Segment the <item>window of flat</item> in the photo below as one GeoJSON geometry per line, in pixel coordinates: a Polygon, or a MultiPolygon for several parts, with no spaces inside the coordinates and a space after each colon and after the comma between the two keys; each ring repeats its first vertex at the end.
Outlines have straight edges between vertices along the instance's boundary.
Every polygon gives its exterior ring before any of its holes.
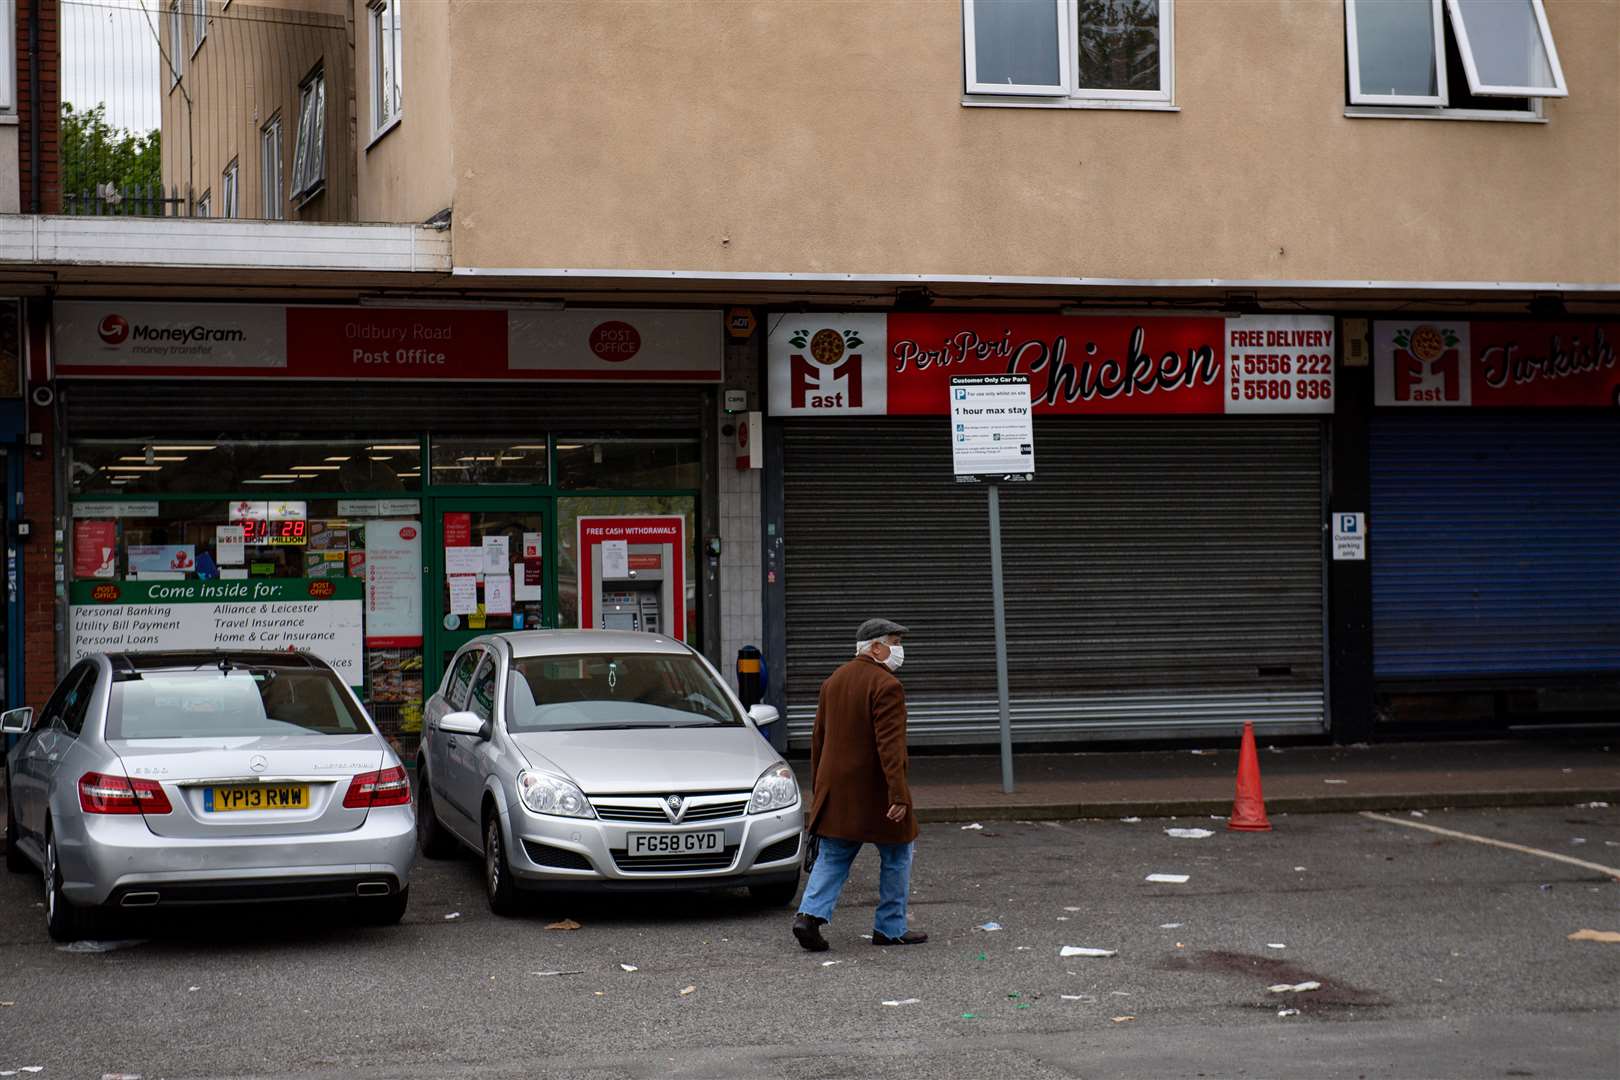
{"type": "Polygon", "coordinates": [[[222,173],[222,193],[221,216],[225,218],[235,218],[239,216],[238,192],[239,164],[234,158],[222,173]]]}
{"type": "Polygon", "coordinates": [[[967,104],[1091,107],[1171,107],[1173,95],[1172,0],[963,0],[964,85],[967,104]]]}
{"type": "Polygon", "coordinates": [[[198,199],[196,203],[196,212],[195,216],[201,218],[212,217],[211,190],[203,193],[198,199]]]}
{"type": "Polygon", "coordinates": [[[1524,118],[1538,116],[1541,98],[1568,95],[1542,0],[1345,0],[1348,101],[1354,115],[1430,115],[1466,118],[1524,118]]]}
{"type": "Polygon", "coordinates": [[[171,88],[179,82],[182,76],[184,60],[184,24],[179,0],[170,0],[168,8],[168,63],[170,78],[169,84],[171,88]]]}
{"type": "Polygon", "coordinates": [[[307,200],[319,192],[324,185],[325,129],[325,83],[323,69],[317,69],[300,87],[299,120],[296,139],[292,180],[292,199],[307,200]]]}
{"type": "Polygon", "coordinates": [[[372,132],[375,138],[398,121],[402,110],[401,77],[402,43],[400,2],[396,0],[383,0],[370,6],[372,106],[373,121],[372,132]]]}
{"type": "Polygon", "coordinates": [[[192,54],[195,55],[196,51],[201,48],[207,33],[207,16],[205,0],[192,0],[192,54]]]}
{"type": "Polygon", "coordinates": [[[280,220],[285,216],[284,204],[283,169],[284,154],[281,116],[277,112],[261,130],[261,157],[260,168],[261,190],[261,216],[267,219],[280,220]]]}

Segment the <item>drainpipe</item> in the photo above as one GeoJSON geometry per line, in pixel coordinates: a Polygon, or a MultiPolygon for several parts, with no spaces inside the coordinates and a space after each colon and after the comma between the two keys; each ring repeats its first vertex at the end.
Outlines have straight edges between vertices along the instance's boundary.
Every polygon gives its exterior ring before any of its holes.
{"type": "Polygon", "coordinates": [[[40,157],[42,112],[40,96],[39,28],[40,14],[40,0],[30,0],[28,29],[30,110],[30,213],[37,215],[41,212],[42,202],[41,197],[42,167],[40,157]]]}

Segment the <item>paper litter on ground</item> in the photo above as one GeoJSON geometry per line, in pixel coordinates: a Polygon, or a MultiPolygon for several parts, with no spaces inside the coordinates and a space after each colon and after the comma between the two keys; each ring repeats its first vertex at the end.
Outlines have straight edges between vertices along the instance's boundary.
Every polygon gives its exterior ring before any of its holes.
{"type": "Polygon", "coordinates": [[[1268,991],[1274,993],[1317,991],[1321,986],[1320,982],[1314,981],[1307,981],[1296,984],[1277,984],[1267,987],[1268,991]]]}
{"type": "Polygon", "coordinates": [[[1075,995],[1064,994],[1060,995],[1060,1000],[1095,1003],[1097,999],[1094,995],[1075,995]]]}
{"type": "Polygon", "coordinates": [[[1570,941],[1590,941],[1608,943],[1620,943],[1620,932],[1612,931],[1601,931],[1590,929],[1582,929],[1567,936],[1570,941]]]}
{"type": "Polygon", "coordinates": [[[1032,951],[1032,947],[1026,946],[1017,946],[1014,951],[1032,951]]]}
{"type": "Polygon", "coordinates": [[[1061,946],[1060,957],[1109,957],[1117,955],[1117,950],[1088,947],[1065,946],[1061,946]]]}
{"type": "Polygon", "coordinates": [[[1202,828],[1165,828],[1165,832],[1169,837],[1187,839],[1201,839],[1215,835],[1211,830],[1202,828]]]}
{"type": "Polygon", "coordinates": [[[1002,931],[1003,927],[999,923],[991,921],[977,926],[974,929],[979,931],[990,932],[1002,931]]]}
{"type": "Polygon", "coordinates": [[[1147,876],[1144,881],[1158,883],[1173,883],[1178,884],[1190,881],[1190,875],[1181,874],[1155,873],[1147,876]]]}
{"type": "Polygon", "coordinates": [[[142,945],[146,943],[145,939],[123,939],[106,941],[90,940],[82,940],[59,946],[56,950],[71,953],[103,953],[142,945]]]}
{"type": "Polygon", "coordinates": [[[1586,809],[1609,808],[1610,804],[1604,801],[1595,801],[1580,804],[1576,804],[1576,808],[1586,809]]]}
{"type": "Polygon", "coordinates": [[[582,928],[582,924],[570,918],[567,918],[547,925],[544,929],[551,930],[570,931],[582,928]]]}
{"type": "Polygon", "coordinates": [[[1140,823],[1142,819],[1136,816],[1124,817],[1120,819],[1122,823],[1140,823]]]}
{"type": "Polygon", "coordinates": [[[1300,1014],[1300,1010],[1296,1008],[1286,1008],[1278,1011],[1278,1017],[1285,1017],[1296,1016],[1300,1014]]]}
{"type": "Polygon", "coordinates": [[[1193,749],[1189,751],[1191,754],[1201,756],[1216,753],[1214,751],[1203,749],[1193,749]]]}
{"type": "Polygon", "coordinates": [[[638,971],[640,969],[635,965],[621,963],[620,966],[622,971],[629,973],[638,971]]]}
{"type": "Polygon", "coordinates": [[[1348,783],[1348,781],[1341,779],[1325,779],[1322,781],[1326,784],[1342,785],[1348,783]]]}
{"type": "Polygon", "coordinates": [[[961,826],[961,831],[969,831],[982,830],[983,828],[982,824],[976,822],[968,825],[961,826]]]}
{"type": "Polygon", "coordinates": [[[461,913],[459,911],[450,913],[443,916],[445,921],[449,921],[457,919],[461,917],[461,913]]]}
{"type": "Polygon", "coordinates": [[[1296,866],[1292,868],[1296,872],[1302,872],[1306,870],[1306,866],[1296,866]]]}
{"type": "Polygon", "coordinates": [[[919,998],[909,998],[883,1001],[882,1004],[889,1007],[896,1007],[921,1003],[919,998]]]}
{"type": "Polygon", "coordinates": [[[1416,818],[1422,818],[1426,816],[1424,811],[1420,810],[1413,810],[1409,812],[1409,816],[1416,818]]]}
{"type": "Polygon", "coordinates": [[[839,960],[829,960],[821,962],[821,966],[826,967],[834,966],[843,963],[839,960]]]}
{"type": "Polygon", "coordinates": [[[535,976],[547,977],[583,974],[583,970],[547,970],[543,971],[533,971],[528,974],[535,976]]]}
{"type": "Polygon", "coordinates": [[[1266,947],[1272,949],[1286,949],[1286,943],[1267,943],[1266,947]]]}
{"type": "Polygon", "coordinates": [[[1133,1015],[1122,1015],[1113,1017],[1111,1019],[1114,1024],[1133,1021],[1137,1018],[1133,1015]]]}
{"type": "Polygon", "coordinates": [[[1082,910],[1080,906],[1066,906],[1062,909],[1067,912],[1076,913],[1082,910]]]}
{"type": "Polygon", "coordinates": [[[696,989],[695,985],[688,985],[679,992],[679,996],[688,996],[695,993],[696,989]]]}

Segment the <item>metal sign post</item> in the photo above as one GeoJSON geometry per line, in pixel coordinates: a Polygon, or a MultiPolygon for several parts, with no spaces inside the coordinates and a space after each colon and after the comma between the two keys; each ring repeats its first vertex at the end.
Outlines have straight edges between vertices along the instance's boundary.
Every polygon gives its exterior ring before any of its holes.
{"type": "Polygon", "coordinates": [[[1000,512],[999,483],[1034,480],[1033,426],[1027,375],[957,376],[951,379],[951,422],[954,472],[959,482],[988,482],[988,498],[1002,783],[1003,793],[1014,792],[1000,512]]]}

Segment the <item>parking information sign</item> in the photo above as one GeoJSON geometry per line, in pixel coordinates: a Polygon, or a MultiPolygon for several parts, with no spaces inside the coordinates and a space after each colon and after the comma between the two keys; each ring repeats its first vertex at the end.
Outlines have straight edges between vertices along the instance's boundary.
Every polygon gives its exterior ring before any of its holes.
{"type": "Polygon", "coordinates": [[[950,386],[950,417],[954,472],[959,481],[1026,481],[1034,479],[1033,424],[1028,375],[953,376],[950,386]]]}

